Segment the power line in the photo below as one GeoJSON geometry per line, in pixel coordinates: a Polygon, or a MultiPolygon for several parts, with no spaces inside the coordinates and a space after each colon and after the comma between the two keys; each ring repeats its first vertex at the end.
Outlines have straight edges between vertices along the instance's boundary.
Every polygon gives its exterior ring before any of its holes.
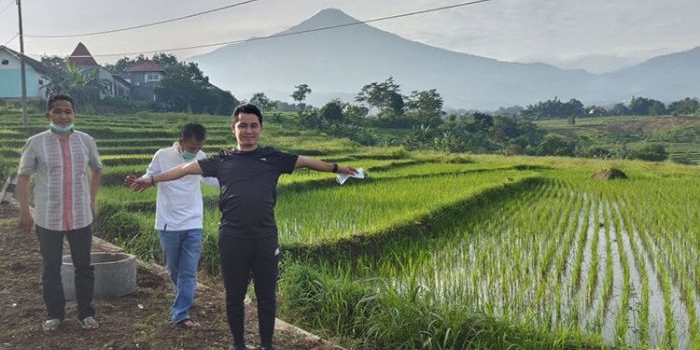
{"type": "MultiPolygon", "coordinates": [[[[9,8],[12,4],[12,2],[8,3],[1,11],[0,9],[0,14],[1,14],[9,8]]],[[[2,1],[4,0],[0,0],[0,4],[2,1]]]]}
{"type": "MultiPolygon", "coordinates": [[[[6,47],[9,43],[16,39],[19,35],[19,33],[15,33],[15,35],[2,45],[6,47]]],[[[9,8],[9,7],[14,3],[10,0],[8,4],[1,10],[0,9],[0,14],[1,14],[9,8]]],[[[0,4],[1,3],[5,0],[0,0],[0,4]]]]}
{"type": "MultiPolygon", "coordinates": [[[[405,17],[434,12],[451,9],[488,2],[496,0],[475,0],[461,3],[422,10],[382,17],[368,20],[351,22],[347,23],[322,27],[293,32],[281,33],[260,37],[254,37],[247,39],[242,39],[213,43],[176,48],[134,52],[126,52],[110,54],[95,54],[91,57],[129,56],[147,53],[167,52],[188,50],[215,46],[237,44],[249,41],[253,41],[266,40],[281,37],[290,36],[333,29],[395,19],[405,17]]],[[[72,56],[75,57],[82,57],[80,56],[72,56]]]]}
{"type": "Polygon", "coordinates": [[[3,45],[1,46],[6,46],[20,35],[17,33],[3,45]]]}
{"type": "Polygon", "coordinates": [[[255,2],[260,0],[249,0],[225,6],[205,11],[183,16],[175,18],[157,21],[123,28],[95,32],[74,34],[60,35],[24,35],[25,37],[34,38],[66,38],[90,36],[113,33],[148,27],[168,23],[199,16],[247,4],[255,2]]]}

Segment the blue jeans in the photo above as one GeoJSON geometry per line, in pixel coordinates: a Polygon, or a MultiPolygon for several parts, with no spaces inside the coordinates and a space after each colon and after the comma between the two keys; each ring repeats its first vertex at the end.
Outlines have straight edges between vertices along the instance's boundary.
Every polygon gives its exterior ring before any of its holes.
{"type": "Polygon", "coordinates": [[[196,274],[202,246],[202,228],[178,231],[159,231],[159,238],[165,264],[175,291],[175,297],[171,307],[171,322],[176,323],[184,319],[189,317],[189,310],[193,302],[194,293],[196,286],[196,274]]]}

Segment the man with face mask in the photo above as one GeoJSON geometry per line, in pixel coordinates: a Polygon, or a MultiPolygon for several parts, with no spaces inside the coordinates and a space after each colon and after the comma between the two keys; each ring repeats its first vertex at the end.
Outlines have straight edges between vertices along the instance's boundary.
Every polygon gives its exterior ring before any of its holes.
{"type": "Polygon", "coordinates": [[[65,300],[61,274],[64,235],[67,239],[74,268],[78,321],[83,329],[95,329],[99,327],[92,304],[94,284],[94,271],[91,263],[92,231],[91,226],[96,208],[96,198],[101,179],[101,163],[95,141],[90,135],[74,129],[74,103],[70,96],[59,94],[48,97],[46,115],[50,129],[30,137],[23,148],[19,165],[16,189],[16,194],[20,209],[19,224],[27,234],[34,228],[38,238],[42,260],[42,292],[47,311],[47,319],[41,324],[44,332],[52,332],[59,329],[65,317],[65,300]],[[35,208],[33,217],[30,209],[29,182],[34,175],[33,201],[35,208]]]}
{"type": "MultiPolygon", "coordinates": [[[[193,300],[196,283],[196,274],[202,245],[203,205],[200,182],[215,186],[219,185],[217,179],[210,177],[204,178],[199,175],[192,175],[170,182],[157,184],[155,229],[159,231],[159,238],[164,262],[175,291],[175,297],[171,307],[170,320],[173,324],[187,328],[197,327],[198,323],[192,320],[189,313],[193,300]]],[[[205,128],[197,123],[188,123],[181,130],[179,140],[169,147],[158,150],[142,178],[149,178],[180,164],[207,158],[201,149],[205,140],[205,128]]],[[[129,174],[125,180],[127,186],[137,178],[129,174]]]]}

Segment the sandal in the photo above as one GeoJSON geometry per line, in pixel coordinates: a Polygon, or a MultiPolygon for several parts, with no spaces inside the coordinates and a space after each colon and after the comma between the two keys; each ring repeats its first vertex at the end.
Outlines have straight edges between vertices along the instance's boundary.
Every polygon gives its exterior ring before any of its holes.
{"type": "Polygon", "coordinates": [[[54,332],[58,330],[62,322],[62,320],[58,319],[49,319],[42,323],[42,330],[45,332],[54,332]]]}
{"type": "Polygon", "coordinates": [[[183,328],[190,329],[195,328],[200,326],[199,324],[188,317],[176,322],[175,325],[183,328]]]}
{"type": "Polygon", "coordinates": [[[99,324],[93,316],[88,316],[83,319],[78,321],[82,329],[91,330],[93,330],[99,328],[99,324]]]}

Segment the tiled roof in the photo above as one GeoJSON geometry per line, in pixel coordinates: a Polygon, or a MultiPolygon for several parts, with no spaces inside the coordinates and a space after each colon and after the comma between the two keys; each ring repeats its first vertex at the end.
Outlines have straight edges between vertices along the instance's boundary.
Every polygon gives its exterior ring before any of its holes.
{"type": "Polygon", "coordinates": [[[74,50],[69,57],[69,59],[74,65],[83,66],[99,66],[88,50],[82,42],[79,42],[74,50]]]}
{"type": "Polygon", "coordinates": [[[156,63],[152,61],[147,59],[136,63],[130,66],[123,71],[126,72],[143,72],[147,71],[154,72],[165,72],[165,69],[156,63]]]}

